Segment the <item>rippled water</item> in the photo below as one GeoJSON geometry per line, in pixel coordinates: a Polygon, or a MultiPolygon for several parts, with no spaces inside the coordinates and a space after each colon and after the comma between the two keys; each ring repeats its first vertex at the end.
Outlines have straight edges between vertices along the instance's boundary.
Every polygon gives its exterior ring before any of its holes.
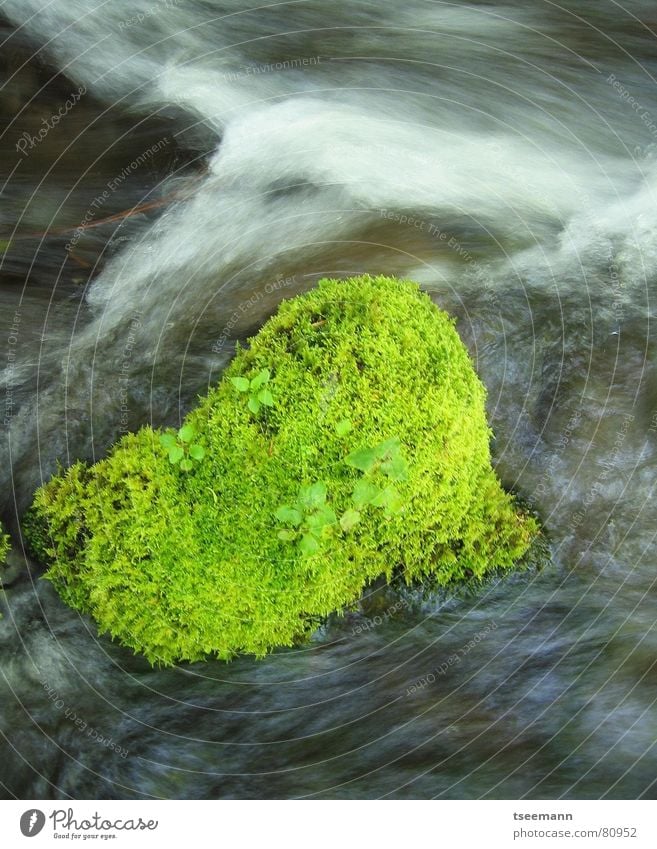
{"type": "Polygon", "coordinates": [[[7,794],[27,798],[430,797],[655,798],[657,769],[654,488],[657,459],[657,391],[652,317],[657,273],[657,96],[657,15],[652,2],[409,2],[293,2],[254,10],[239,1],[6,0],[0,2],[2,151],[1,245],[11,239],[0,268],[6,438],[2,441],[3,518],[9,528],[58,461],[99,457],[126,427],[176,422],[225,365],[235,341],[256,330],[281,299],[307,289],[320,277],[387,272],[414,278],[453,315],[487,388],[499,476],[542,515],[550,545],[549,562],[463,598],[441,598],[378,587],[355,613],[328,622],[309,646],[264,659],[190,665],[159,672],[104,638],[58,600],[34,564],[22,568],[18,536],[0,630],[4,755],[0,777],[7,794]]]}

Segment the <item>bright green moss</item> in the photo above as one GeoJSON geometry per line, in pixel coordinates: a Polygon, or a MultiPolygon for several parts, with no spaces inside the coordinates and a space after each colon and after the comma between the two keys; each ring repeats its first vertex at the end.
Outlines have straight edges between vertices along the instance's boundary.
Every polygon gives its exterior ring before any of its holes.
{"type": "Polygon", "coordinates": [[[312,292],[283,303],[245,350],[240,350],[219,385],[187,416],[182,439],[145,428],[122,439],[107,458],[90,467],[79,462],[38,490],[25,530],[37,554],[50,565],[47,575],[67,603],[95,618],[100,628],[157,664],[215,656],[227,659],[239,651],[262,656],[276,646],[289,646],[328,614],[356,600],[368,580],[400,570],[408,582],[431,573],[440,585],[481,578],[494,570],[509,569],[526,550],[538,527],[501,488],[491,468],[483,387],[449,318],[412,284],[383,277],[322,282],[312,292]]]}
{"type": "Polygon", "coordinates": [[[10,537],[6,533],[3,527],[0,523],[0,563],[4,563],[7,555],[10,549],[10,537]]]}

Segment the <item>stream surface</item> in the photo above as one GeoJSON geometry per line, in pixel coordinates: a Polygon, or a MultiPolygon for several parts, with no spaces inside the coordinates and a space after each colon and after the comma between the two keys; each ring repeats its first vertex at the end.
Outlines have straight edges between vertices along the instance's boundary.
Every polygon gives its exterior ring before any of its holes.
{"type": "Polygon", "coordinates": [[[0,447],[0,507],[15,544],[0,620],[0,786],[8,798],[657,798],[657,586],[654,491],[657,472],[657,382],[654,323],[657,271],[657,11],[653,0],[606,0],[438,2],[434,0],[301,0],[253,8],[237,0],[0,0],[0,347],[4,434],[0,447]],[[549,543],[549,562],[456,598],[379,587],[354,612],[328,621],[308,645],[257,661],[248,658],[154,670],[65,606],[21,550],[17,519],[58,463],[100,459],[121,433],[145,423],[175,425],[228,363],[236,341],[252,335],[283,299],[308,289],[321,277],[389,273],[417,280],[451,314],[487,389],[494,461],[501,479],[541,516],[549,543]]]}

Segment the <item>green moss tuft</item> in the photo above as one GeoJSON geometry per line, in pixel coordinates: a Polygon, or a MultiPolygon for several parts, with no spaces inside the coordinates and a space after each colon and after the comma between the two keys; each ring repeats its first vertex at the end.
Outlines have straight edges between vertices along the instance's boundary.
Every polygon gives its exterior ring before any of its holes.
{"type": "Polygon", "coordinates": [[[25,530],[35,551],[50,565],[47,575],[67,603],[95,618],[101,630],[160,664],[247,652],[260,657],[276,646],[290,646],[325,616],[356,600],[367,581],[398,571],[408,583],[429,574],[442,587],[510,568],[526,551],[538,525],[502,489],[491,467],[483,388],[450,319],[410,282],[363,276],[346,281],[323,280],[312,292],[283,303],[245,350],[240,350],[218,386],[186,417],[184,431],[159,433],[148,427],[122,438],[107,458],[90,467],[79,462],[38,490],[25,530]]]}
{"type": "Polygon", "coordinates": [[[2,524],[0,524],[0,563],[4,563],[11,546],[10,538],[3,528],[2,524]]]}

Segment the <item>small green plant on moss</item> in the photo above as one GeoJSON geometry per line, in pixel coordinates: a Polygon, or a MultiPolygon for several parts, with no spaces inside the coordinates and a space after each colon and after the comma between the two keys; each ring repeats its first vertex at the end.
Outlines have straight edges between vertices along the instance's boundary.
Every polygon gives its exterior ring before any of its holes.
{"type": "Polygon", "coordinates": [[[105,458],[90,466],[81,462],[58,472],[37,493],[23,524],[32,548],[48,567],[47,576],[67,604],[95,619],[100,629],[159,665],[246,653],[261,657],[276,647],[296,645],[323,618],[356,602],[368,582],[395,577],[408,583],[431,578],[437,587],[460,586],[515,567],[538,532],[538,525],[500,485],[491,464],[484,389],[451,319],[410,281],[360,276],[346,281],[324,280],[313,291],[286,301],[244,349],[239,350],[222,379],[185,418],[182,434],[146,428],[124,435],[105,458]],[[203,445],[204,455],[192,455],[192,445],[203,445]],[[266,429],[253,423],[266,412],[266,429]]]}
{"type": "Polygon", "coordinates": [[[175,434],[171,432],[162,433],[159,439],[160,443],[167,451],[169,462],[173,465],[178,464],[182,471],[188,472],[193,469],[195,460],[198,464],[205,458],[205,450],[202,445],[193,441],[197,435],[195,428],[189,424],[185,424],[175,434]]]}
{"type": "Polygon", "coordinates": [[[9,535],[5,531],[2,525],[0,523],[0,563],[4,563],[11,546],[10,539],[9,535]]]}
{"type": "Polygon", "coordinates": [[[406,480],[408,476],[408,468],[407,463],[401,451],[401,440],[396,436],[383,441],[376,445],[362,447],[352,452],[345,458],[345,462],[350,466],[367,474],[371,474],[380,471],[391,480],[396,481],[406,480]]]}
{"type": "Polygon", "coordinates": [[[261,407],[273,407],[274,400],[268,384],[270,380],[271,374],[270,369],[262,369],[254,378],[250,379],[241,376],[231,378],[231,382],[238,392],[247,396],[247,408],[256,416],[260,411],[261,407]]]}
{"type": "Polygon", "coordinates": [[[281,505],[274,514],[277,520],[291,526],[278,532],[278,538],[283,541],[295,543],[303,556],[310,556],[317,553],[328,536],[328,532],[337,524],[337,518],[334,510],[326,504],[327,494],[326,484],[322,481],[300,487],[296,502],[292,505],[281,505]]]}
{"type": "MultiPolygon", "coordinates": [[[[407,479],[408,473],[407,463],[401,452],[401,442],[396,436],[371,447],[367,446],[351,452],[345,459],[346,464],[368,475],[355,484],[351,497],[354,506],[346,509],[339,519],[340,528],[346,533],[350,532],[361,520],[361,511],[369,506],[383,508],[386,519],[403,509],[403,500],[396,489],[386,480],[382,485],[375,479],[382,476],[392,481],[402,481],[407,479]]],[[[334,509],[325,507],[327,490],[325,482],[318,482],[314,485],[301,487],[295,506],[283,505],[274,513],[277,519],[292,526],[293,530],[285,529],[278,533],[279,540],[297,543],[302,553],[308,555],[319,551],[322,535],[326,538],[325,529],[334,527],[337,518],[334,509]]],[[[344,437],[354,429],[351,420],[344,418],[335,425],[335,432],[340,437],[344,437]]]]}
{"type": "Polygon", "coordinates": [[[392,437],[373,446],[362,447],[350,453],[344,460],[348,465],[363,472],[365,477],[357,482],[352,493],[352,500],[356,509],[350,513],[348,518],[343,517],[350,528],[360,520],[360,511],[367,506],[382,508],[387,519],[400,512],[404,505],[404,501],[393,482],[407,481],[408,475],[408,464],[401,450],[401,443],[398,437],[392,437]]]}

